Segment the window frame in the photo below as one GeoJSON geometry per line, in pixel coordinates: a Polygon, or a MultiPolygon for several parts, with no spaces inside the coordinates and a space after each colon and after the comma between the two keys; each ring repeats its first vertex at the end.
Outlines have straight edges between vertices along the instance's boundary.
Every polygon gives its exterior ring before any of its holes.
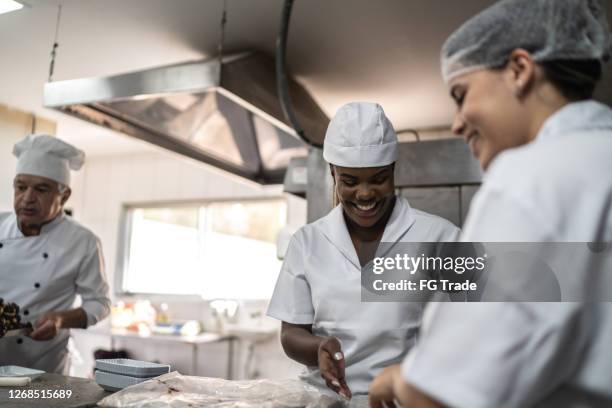
{"type": "Polygon", "coordinates": [[[214,204],[250,202],[283,201],[286,207],[286,216],[285,225],[289,224],[289,200],[285,195],[280,195],[261,196],[253,197],[244,196],[229,198],[215,198],[159,201],[147,202],[127,202],[122,204],[119,229],[119,235],[116,262],[116,267],[114,276],[113,289],[115,296],[119,298],[146,299],[154,301],[165,302],[179,301],[198,302],[210,299],[204,299],[201,295],[189,294],[156,293],[138,292],[132,292],[124,290],[124,282],[126,275],[126,269],[129,264],[129,246],[131,242],[133,219],[133,210],[140,208],[195,207],[193,206],[201,207],[214,204]]]}

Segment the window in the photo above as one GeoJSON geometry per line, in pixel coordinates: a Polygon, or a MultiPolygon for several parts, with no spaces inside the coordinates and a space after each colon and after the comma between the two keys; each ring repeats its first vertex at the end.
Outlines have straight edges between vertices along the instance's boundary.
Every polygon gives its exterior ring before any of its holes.
{"type": "Polygon", "coordinates": [[[207,203],[203,205],[183,205],[159,207],[128,207],[128,233],[125,242],[125,261],[123,267],[122,291],[132,293],[170,294],[183,295],[199,295],[205,298],[265,299],[270,297],[281,265],[276,254],[276,240],[279,232],[287,223],[287,205],[284,199],[267,199],[207,203]]]}

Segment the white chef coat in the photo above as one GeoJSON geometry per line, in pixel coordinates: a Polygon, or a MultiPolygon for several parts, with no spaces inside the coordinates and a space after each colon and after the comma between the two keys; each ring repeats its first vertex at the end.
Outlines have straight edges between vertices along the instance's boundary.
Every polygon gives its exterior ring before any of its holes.
{"type": "MultiPolygon", "coordinates": [[[[341,206],[337,206],[326,216],[301,228],[292,237],[268,310],[268,315],[286,322],[296,324],[312,324],[313,335],[322,336],[335,336],[340,340],[345,357],[347,383],[353,394],[367,394],[369,385],[379,370],[391,364],[400,362],[414,342],[420,324],[423,304],[414,302],[361,302],[361,266],[346,225],[341,206]]],[[[445,219],[411,208],[405,198],[397,197],[392,213],[384,231],[381,242],[430,242],[457,241],[459,229],[445,219]]],[[[333,393],[326,386],[317,367],[306,367],[301,378],[325,393],[333,393]]]]}
{"type": "MultiPolygon", "coordinates": [[[[423,335],[403,363],[402,372],[406,381],[451,407],[469,408],[549,406],[577,407],[610,406],[611,400],[602,403],[595,395],[612,397],[612,303],[513,303],[459,304],[440,303],[427,306],[423,335]]],[[[612,109],[593,100],[568,104],[547,120],[532,143],[502,153],[494,160],[472,205],[461,240],[488,242],[612,242],[612,109]]],[[[583,275],[579,285],[609,293],[612,288],[609,270],[596,278],[585,259],[574,259],[573,270],[583,275]]]]}
{"type": "MultiPolygon", "coordinates": [[[[24,236],[18,227],[15,213],[0,213],[0,296],[7,302],[13,302],[19,305],[23,321],[35,323],[40,316],[47,312],[68,310],[72,308],[77,294],[81,296],[82,306],[86,314],[88,327],[106,316],[110,310],[109,288],[105,274],[100,242],[94,234],[69,217],[62,214],[48,224],[43,226],[38,236],[24,236]]],[[[35,341],[26,336],[0,338],[0,365],[11,364],[44,370],[48,372],[64,373],[67,368],[69,330],[60,330],[56,338],[46,341],[35,341]]]]}

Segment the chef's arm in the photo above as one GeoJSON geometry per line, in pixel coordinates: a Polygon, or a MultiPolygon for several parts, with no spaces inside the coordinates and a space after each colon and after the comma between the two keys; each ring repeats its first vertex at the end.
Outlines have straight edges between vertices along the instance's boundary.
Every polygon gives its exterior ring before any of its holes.
{"type": "Polygon", "coordinates": [[[444,406],[429,396],[405,381],[401,374],[401,367],[399,363],[388,367],[381,371],[370,385],[369,396],[370,408],[382,408],[385,406],[395,406],[393,401],[399,402],[402,407],[415,408],[444,408],[444,406]]]}
{"type": "Polygon", "coordinates": [[[69,310],[60,312],[56,312],[58,317],[61,321],[61,327],[59,327],[63,329],[74,328],[87,328],[87,315],[83,308],[79,307],[74,309],[69,310]]]}
{"type": "Polygon", "coordinates": [[[76,281],[76,290],[82,300],[81,308],[86,314],[86,327],[90,326],[95,324],[109,315],[111,302],[110,300],[109,287],[106,277],[101,246],[100,242],[96,239],[91,239],[88,244],[88,248],[83,258],[76,281]]]}
{"type": "Polygon", "coordinates": [[[402,407],[417,408],[444,408],[444,406],[429,396],[413,386],[405,382],[401,376],[398,376],[394,384],[394,390],[398,400],[402,407]]]}
{"type": "Polygon", "coordinates": [[[284,350],[288,357],[298,362],[308,366],[318,366],[318,353],[319,347],[324,338],[312,334],[312,325],[301,325],[289,323],[283,321],[281,328],[281,343],[284,350]]]}
{"type": "Polygon", "coordinates": [[[87,315],[83,308],[77,308],[64,311],[54,311],[45,313],[38,319],[30,336],[33,340],[49,340],[55,337],[60,329],[79,328],[87,328],[87,315]]]}
{"type": "Polygon", "coordinates": [[[350,398],[352,394],[346,382],[345,373],[345,363],[340,343],[338,339],[334,337],[325,337],[317,336],[312,333],[312,325],[303,325],[288,323],[283,320],[281,328],[281,343],[286,354],[291,358],[296,361],[309,366],[318,366],[321,376],[325,380],[327,387],[345,397],[350,398]]]}

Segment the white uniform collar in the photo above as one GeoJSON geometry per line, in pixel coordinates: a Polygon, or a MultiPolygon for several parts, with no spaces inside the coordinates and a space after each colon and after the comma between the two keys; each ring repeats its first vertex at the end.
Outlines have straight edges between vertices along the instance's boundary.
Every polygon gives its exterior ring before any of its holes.
{"type": "MultiPolygon", "coordinates": [[[[65,218],[64,211],[63,213],[63,209],[58,216],[50,222],[42,226],[39,236],[50,231],[62,222],[65,218]]],[[[17,217],[15,213],[13,213],[13,222],[15,227],[15,231],[18,238],[26,237],[20,230],[17,217]]]]}
{"type": "Polygon", "coordinates": [[[549,117],[544,123],[536,138],[537,141],[547,141],[554,137],[558,137],[559,135],[583,133],[585,131],[591,131],[608,129],[612,129],[612,119],[611,110],[608,106],[593,100],[569,103],[549,117]]]}
{"type": "Polygon", "coordinates": [[[66,217],[62,209],[58,215],[57,217],[47,224],[43,225],[41,229],[41,234],[44,233],[48,232],[53,229],[62,222],[65,218],[66,217]]]}
{"type": "MultiPolygon", "coordinates": [[[[317,223],[317,225],[323,234],[352,264],[361,270],[361,266],[356,252],[350,237],[343,214],[342,206],[338,205],[326,216],[317,223]]],[[[396,196],[395,204],[390,217],[384,230],[381,242],[397,242],[410,228],[415,221],[415,217],[407,200],[402,197],[396,196]]]]}
{"type": "Polygon", "coordinates": [[[416,219],[412,210],[408,202],[404,197],[396,196],[394,208],[385,228],[381,241],[382,242],[395,242],[399,240],[413,224],[416,219]]]}

